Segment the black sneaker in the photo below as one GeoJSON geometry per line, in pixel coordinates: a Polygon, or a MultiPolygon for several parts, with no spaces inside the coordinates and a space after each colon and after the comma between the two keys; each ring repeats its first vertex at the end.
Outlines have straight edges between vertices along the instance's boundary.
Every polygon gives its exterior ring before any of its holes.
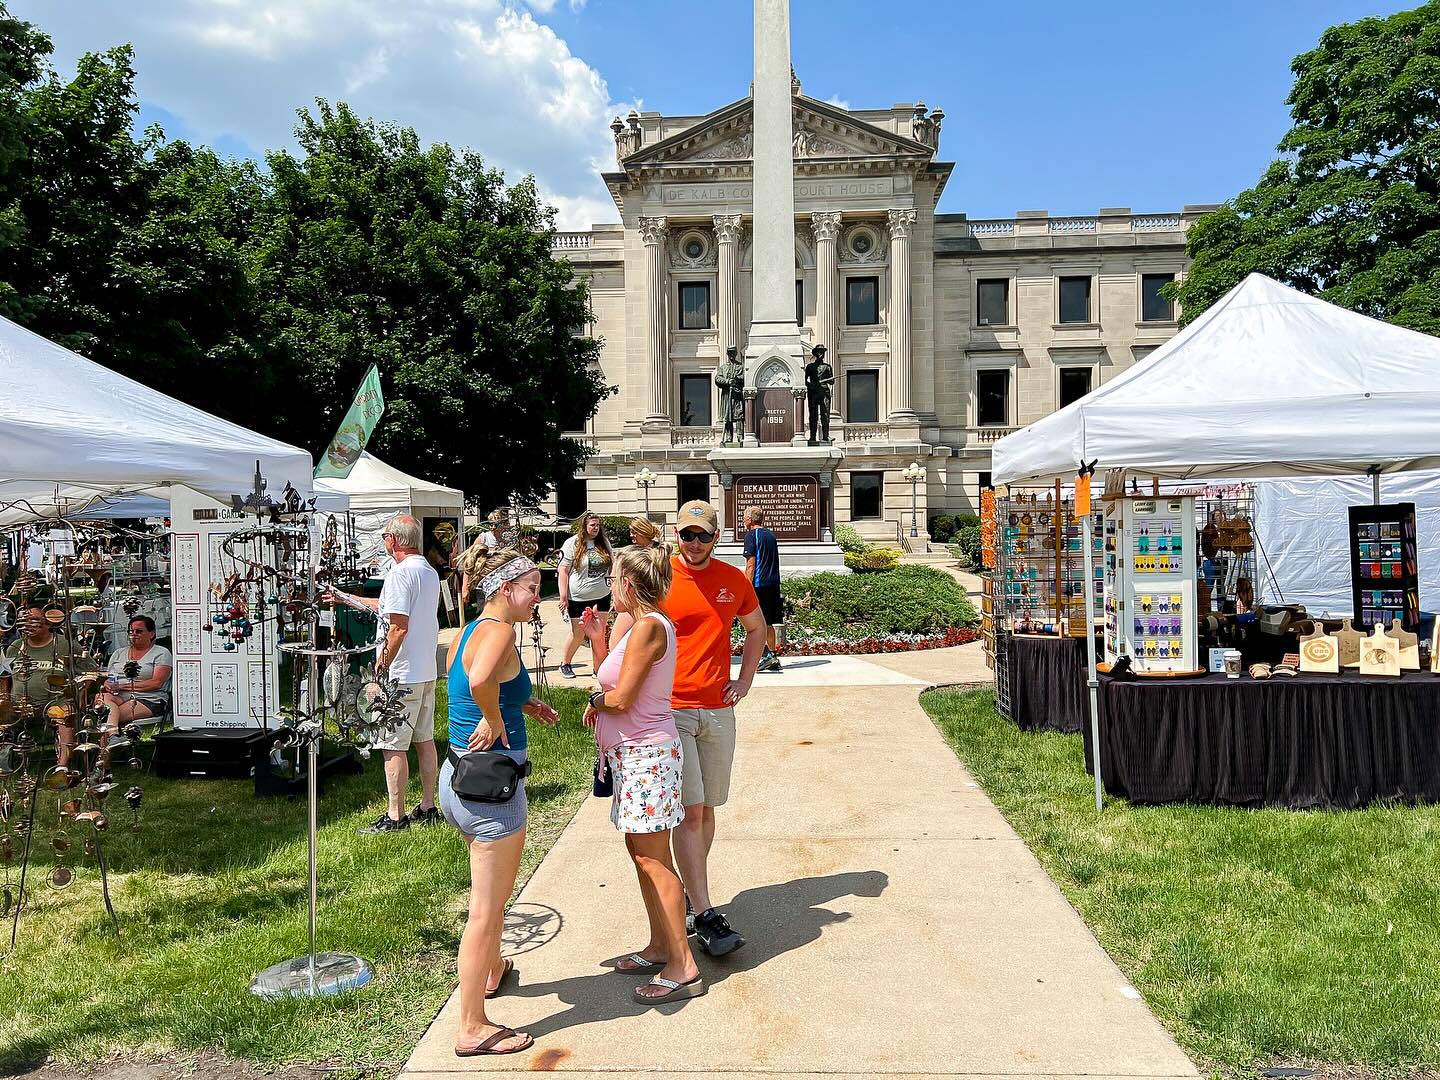
{"type": "Polygon", "coordinates": [[[770,652],[766,652],[757,668],[758,672],[777,673],[783,670],[778,654],[770,652]]]}
{"type": "Polygon", "coordinates": [[[715,908],[710,908],[696,916],[695,931],[703,949],[711,956],[723,956],[736,950],[745,944],[745,939],[729,926],[725,916],[715,908]]]}
{"type": "Polygon", "coordinates": [[[409,822],[415,825],[424,826],[442,824],[444,819],[437,805],[427,809],[416,808],[407,815],[409,822]]]}
{"type": "Polygon", "coordinates": [[[563,663],[559,666],[559,671],[563,678],[572,679],[576,678],[576,674],[571,664],[563,663]]]}
{"type": "Polygon", "coordinates": [[[380,816],[375,823],[357,831],[363,835],[369,835],[396,832],[407,830],[410,826],[410,820],[408,816],[402,816],[398,821],[390,817],[388,811],[380,816]]]}
{"type": "Polygon", "coordinates": [[[696,914],[687,894],[685,900],[685,919],[687,935],[693,935],[696,931],[696,914]]]}

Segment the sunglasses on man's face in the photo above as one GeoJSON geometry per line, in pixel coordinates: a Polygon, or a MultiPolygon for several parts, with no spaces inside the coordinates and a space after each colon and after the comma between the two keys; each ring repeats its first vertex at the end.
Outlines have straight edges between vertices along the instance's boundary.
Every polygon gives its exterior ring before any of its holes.
{"type": "Polygon", "coordinates": [[[716,534],[712,532],[688,529],[679,532],[679,538],[682,542],[689,543],[697,543],[708,544],[714,539],[716,534]]]}

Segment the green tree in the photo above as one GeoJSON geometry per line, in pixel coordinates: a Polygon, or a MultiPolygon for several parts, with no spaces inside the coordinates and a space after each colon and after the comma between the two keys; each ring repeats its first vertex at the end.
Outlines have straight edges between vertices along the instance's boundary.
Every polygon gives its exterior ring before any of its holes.
{"type": "Polygon", "coordinates": [[[359,118],[345,105],[318,101],[314,111],[301,110],[296,132],[300,155],[278,150],[267,155],[272,189],[256,233],[256,284],[265,297],[264,335],[303,363],[307,377],[286,392],[284,436],[319,452],[348,405],[355,387],[371,362],[380,365],[388,411],[376,434],[374,450],[397,467],[461,488],[482,506],[542,496],[552,478],[571,475],[584,458],[581,446],[560,436],[593,411],[607,391],[593,364],[599,343],[573,333],[589,319],[587,287],[575,284],[569,264],[552,259],[553,210],[541,203],[531,178],[510,186],[476,154],[440,144],[423,147],[414,130],[359,118]]]}
{"type": "MultiPolygon", "coordinates": [[[[19,201],[16,179],[27,153],[29,122],[23,105],[26,89],[41,77],[52,46],[48,38],[29,23],[13,18],[0,0],[0,252],[14,246],[24,233],[24,217],[19,201]]],[[[13,304],[16,293],[14,285],[0,271],[0,313],[13,304]]]]}
{"type": "Polygon", "coordinates": [[[1270,165],[1257,185],[1193,224],[1186,242],[1193,264],[1182,284],[1168,287],[1190,322],[1250,272],[1257,271],[1352,309],[1430,333],[1440,333],[1440,2],[1431,1],[1413,10],[1332,27],[1323,34],[1318,46],[1292,62],[1296,79],[1288,100],[1294,125],[1278,147],[1284,156],[1270,165]]]}

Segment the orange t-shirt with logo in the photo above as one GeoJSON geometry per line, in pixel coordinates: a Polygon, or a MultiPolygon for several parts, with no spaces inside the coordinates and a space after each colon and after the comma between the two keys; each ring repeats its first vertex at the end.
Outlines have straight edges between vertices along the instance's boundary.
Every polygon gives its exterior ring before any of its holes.
{"type": "Polygon", "coordinates": [[[678,555],[672,557],[672,585],[662,608],[676,627],[677,651],[671,708],[703,708],[716,709],[724,707],[723,690],[731,675],[731,627],[735,618],[747,615],[759,608],[756,593],[742,570],[713,558],[704,569],[696,571],[678,555]]]}

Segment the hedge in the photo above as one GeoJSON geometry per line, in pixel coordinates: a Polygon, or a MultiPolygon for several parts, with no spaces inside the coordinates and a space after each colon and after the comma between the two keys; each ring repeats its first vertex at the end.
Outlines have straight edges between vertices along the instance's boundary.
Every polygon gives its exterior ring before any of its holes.
{"type": "Polygon", "coordinates": [[[849,575],[826,573],[786,580],[781,584],[787,611],[787,635],[803,637],[808,635],[856,639],[887,635],[936,635],[954,627],[969,627],[978,622],[978,616],[958,581],[947,573],[929,567],[904,565],[889,570],[849,575]]]}

